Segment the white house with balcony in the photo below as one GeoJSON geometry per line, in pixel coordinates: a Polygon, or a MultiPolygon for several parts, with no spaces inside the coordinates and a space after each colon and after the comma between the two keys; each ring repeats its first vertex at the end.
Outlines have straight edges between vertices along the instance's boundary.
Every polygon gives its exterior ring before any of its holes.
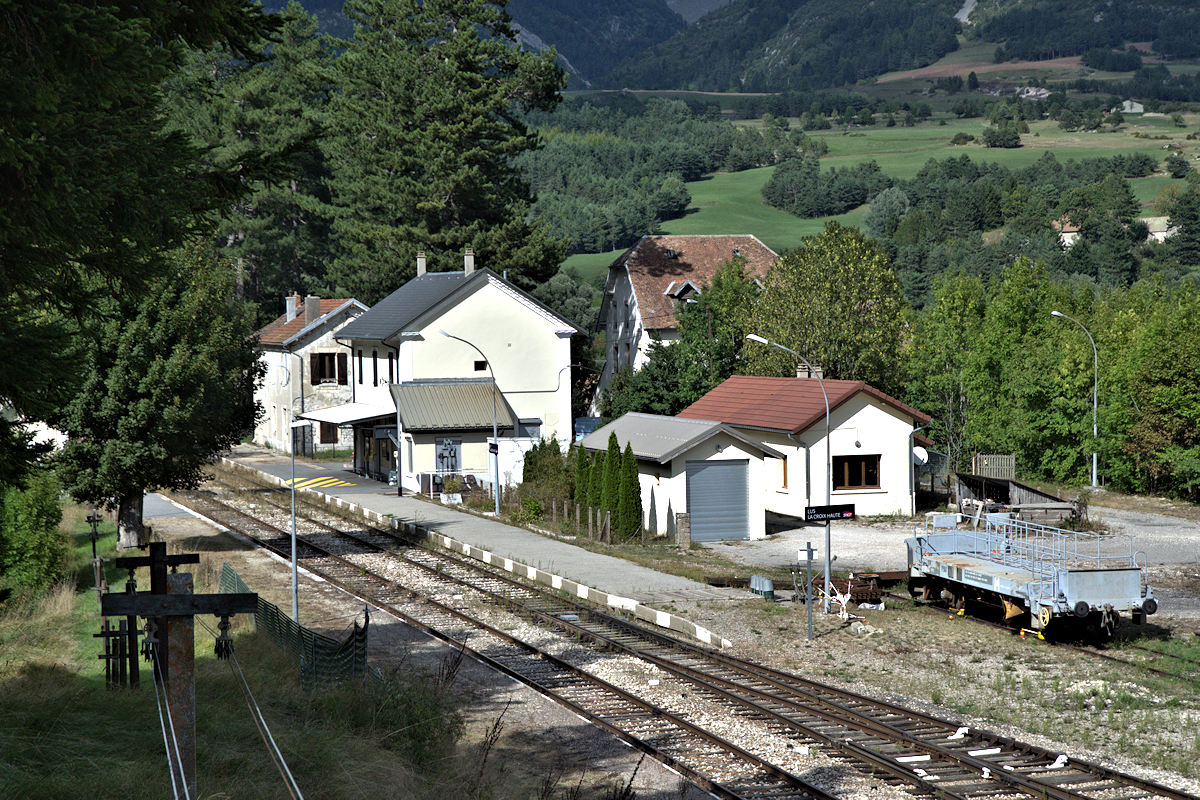
{"type": "Polygon", "coordinates": [[[617,371],[627,367],[638,369],[646,362],[648,348],[653,341],[671,342],[679,337],[677,310],[704,290],[722,264],[738,256],[745,259],[747,274],[762,279],[779,256],[753,235],[663,235],[643,237],[610,265],[598,320],[605,333],[605,365],[598,385],[601,392],[617,371]]]}
{"type": "MultiPolygon", "coordinates": [[[[353,377],[346,351],[334,337],[340,329],[368,309],[365,305],[352,298],[330,299],[310,295],[302,299],[298,294],[285,297],[286,312],[257,332],[260,360],[266,367],[264,380],[254,394],[264,410],[264,416],[253,432],[253,442],[290,453],[292,438],[290,427],[295,415],[341,405],[350,400],[353,377]]],[[[330,423],[296,428],[297,452],[312,454],[350,445],[349,435],[330,423]]]]}
{"type": "Polygon", "coordinates": [[[762,484],[765,511],[803,520],[805,506],[826,505],[826,485],[830,485],[829,504],[854,504],[858,515],[912,514],[915,491],[912,482],[914,430],[930,422],[930,417],[862,381],[823,380],[829,406],[829,433],[826,437],[826,408],[820,381],[815,377],[791,378],[732,376],[679,414],[685,418],[719,421],[781,456],[767,459],[767,478],[762,484]]]}
{"type": "Polygon", "coordinates": [[[491,483],[490,443],[499,448],[501,485],[519,482],[523,452],[540,438],[556,437],[565,447],[572,439],[570,339],[579,329],[488,268],[476,269],[473,254],[467,250],[462,271],[429,273],[423,253],[418,258],[416,276],[337,333],[354,375],[348,403],[305,417],[352,430],[355,472],[383,480],[398,480],[406,491],[436,491],[444,475],[467,476],[481,484],[491,483]],[[493,442],[492,430],[495,417],[499,442],[493,442]]]}

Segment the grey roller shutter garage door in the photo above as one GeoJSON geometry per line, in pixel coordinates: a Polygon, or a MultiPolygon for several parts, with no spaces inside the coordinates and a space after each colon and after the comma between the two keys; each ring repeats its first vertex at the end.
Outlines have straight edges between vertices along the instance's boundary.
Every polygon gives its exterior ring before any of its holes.
{"type": "Polygon", "coordinates": [[[690,461],[686,463],[687,505],[690,521],[692,541],[714,541],[749,538],[748,479],[748,460],[724,460],[719,461],[690,461]]]}

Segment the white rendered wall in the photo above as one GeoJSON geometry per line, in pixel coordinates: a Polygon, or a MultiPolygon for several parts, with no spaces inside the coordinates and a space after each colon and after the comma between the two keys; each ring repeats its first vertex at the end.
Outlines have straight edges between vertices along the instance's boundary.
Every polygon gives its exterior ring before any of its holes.
{"type": "MultiPolygon", "coordinates": [[[[880,488],[832,491],[829,498],[829,504],[854,503],[857,515],[909,514],[912,506],[909,478],[911,421],[865,393],[861,393],[831,411],[832,456],[880,455],[880,488]]],[[[807,450],[784,433],[740,428],[739,432],[780,452],[787,456],[787,488],[782,487],[782,466],[777,459],[766,459],[764,484],[766,510],[802,519],[805,506],[826,504],[825,486],[828,479],[824,416],[818,422],[793,438],[808,446],[807,450]]]]}
{"type": "MultiPolygon", "coordinates": [[[[351,401],[354,377],[352,359],[347,366],[348,385],[330,384],[312,385],[310,371],[310,355],[317,353],[345,353],[346,349],[332,338],[337,330],[354,317],[347,315],[338,325],[329,327],[326,333],[293,353],[276,350],[262,350],[259,361],[267,365],[267,371],[262,384],[255,395],[264,408],[264,418],[255,428],[253,439],[255,443],[290,453],[290,426],[293,412],[312,411],[344,404],[351,401]]],[[[321,445],[318,425],[314,422],[314,439],[318,450],[352,446],[352,433],[348,430],[339,430],[338,443],[321,445]]]]}
{"type": "Polygon", "coordinates": [[[668,529],[668,510],[673,514],[687,511],[686,463],[692,461],[748,460],[749,538],[754,539],[765,538],[766,467],[761,454],[728,435],[720,434],[675,457],[668,465],[639,460],[639,480],[641,485],[644,522],[647,528],[654,527],[658,535],[665,535],[668,529]],[[656,517],[654,526],[650,525],[651,497],[653,493],[656,517]]]}

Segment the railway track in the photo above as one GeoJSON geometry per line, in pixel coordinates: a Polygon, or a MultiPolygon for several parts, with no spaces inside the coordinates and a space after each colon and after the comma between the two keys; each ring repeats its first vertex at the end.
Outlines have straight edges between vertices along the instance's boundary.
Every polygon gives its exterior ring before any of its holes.
{"type": "MultiPolygon", "coordinates": [[[[1125,798],[1192,798],[1186,793],[981,730],[973,729],[719,653],[525,584],[476,562],[400,540],[395,534],[306,507],[300,557],[305,566],[342,587],[414,619],[426,630],[442,631],[441,638],[476,650],[472,625],[482,625],[463,609],[445,606],[429,597],[476,598],[596,646],[641,660],[730,716],[755,720],[758,733],[791,740],[799,747],[815,744],[830,753],[921,794],[944,797],[1125,798]],[[381,575],[350,559],[365,553],[384,554],[389,560],[381,575]],[[422,617],[397,604],[399,597],[412,598],[421,594],[422,617]]],[[[574,688],[581,675],[546,682],[536,671],[528,676],[506,654],[493,658],[484,647],[479,650],[485,661],[500,663],[505,672],[548,693],[615,732],[621,731],[695,779],[699,776],[742,797],[827,797],[801,781],[785,787],[789,773],[752,754],[754,740],[708,742],[696,757],[689,754],[702,730],[672,712],[613,686],[558,694],[556,683],[574,688]],[[642,731],[639,713],[671,723],[676,741],[662,731],[642,731]],[[589,691],[618,693],[617,716],[605,711],[605,703],[586,698],[589,691]],[[725,762],[744,764],[729,775],[725,762]],[[659,752],[656,737],[668,742],[659,752]]],[[[278,552],[288,553],[288,537],[278,526],[207,494],[189,496],[200,510],[278,552]]],[[[278,515],[286,510],[259,486],[254,498],[278,515]]],[[[500,638],[528,658],[535,650],[489,628],[486,636],[500,638]]],[[[566,667],[551,655],[547,660],[560,668],[566,667]]]]}

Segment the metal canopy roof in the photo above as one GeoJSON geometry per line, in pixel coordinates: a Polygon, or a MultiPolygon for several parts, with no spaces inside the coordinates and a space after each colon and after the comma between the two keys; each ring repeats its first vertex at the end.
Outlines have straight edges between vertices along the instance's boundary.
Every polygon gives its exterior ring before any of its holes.
{"type": "Polygon", "coordinates": [[[490,430],[493,423],[493,407],[498,427],[503,428],[515,427],[516,416],[501,392],[497,391],[491,379],[438,379],[434,380],[417,380],[389,386],[404,429],[408,431],[463,430],[490,430]]]}
{"type": "Polygon", "coordinates": [[[395,405],[391,402],[385,401],[374,403],[350,403],[298,414],[297,416],[302,419],[339,425],[345,425],[386,416],[395,416],[395,405]]]}
{"type": "Polygon", "coordinates": [[[607,448],[610,433],[615,433],[622,450],[628,442],[637,458],[664,463],[718,434],[723,433],[743,443],[751,449],[773,458],[784,458],[781,453],[749,438],[722,422],[638,413],[630,413],[601,427],[584,438],[580,443],[588,450],[599,451],[607,448]]]}

